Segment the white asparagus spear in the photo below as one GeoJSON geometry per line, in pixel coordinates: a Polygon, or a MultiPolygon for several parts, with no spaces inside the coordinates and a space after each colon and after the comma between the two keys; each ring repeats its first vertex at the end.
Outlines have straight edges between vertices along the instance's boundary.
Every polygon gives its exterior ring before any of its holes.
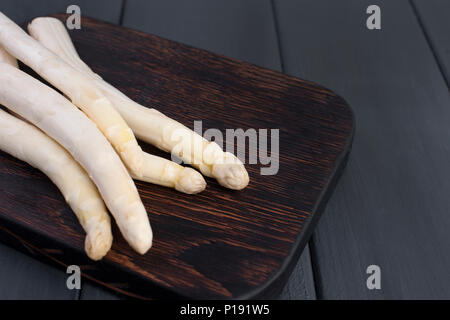
{"type": "Polygon", "coordinates": [[[114,147],[128,168],[135,176],[140,177],[143,163],[143,154],[132,131],[110,102],[95,85],[90,78],[72,67],[31,37],[10,19],[0,12],[0,45],[10,54],[30,67],[46,80],[70,98],[74,104],[85,112],[96,124],[114,147]]]}
{"type": "Polygon", "coordinates": [[[129,244],[138,252],[144,254],[152,245],[152,232],[147,214],[132,179],[119,157],[103,135],[93,123],[86,116],[59,93],[18,69],[4,63],[0,63],[0,104],[17,113],[38,127],[64,147],[81,165],[88,173],[100,192],[108,208],[114,217],[122,234],[129,244]]]}
{"type": "Polygon", "coordinates": [[[37,128],[0,110],[0,149],[40,170],[49,177],[62,193],[66,201],[73,210],[86,233],[85,244],[85,251],[92,260],[101,260],[111,248],[112,238],[110,219],[102,199],[97,189],[87,174],[65,149],[37,128]]]}
{"type": "Polygon", "coordinates": [[[134,178],[136,179],[168,187],[174,188],[179,191],[189,194],[194,194],[203,191],[206,186],[206,182],[200,173],[191,168],[187,168],[166,159],[146,153],[144,153],[143,178],[134,178]]]}
{"type": "Polygon", "coordinates": [[[249,177],[244,165],[233,154],[223,151],[216,143],[210,142],[185,126],[155,110],[142,106],[130,99],[118,90],[109,84],[91,70],[79,57],[64,26],[57,18],[41,17],[33,20],[28,27],[28,31],[33,37],[76,69],[91,77],[104,94],[123,117],[139,139],[148,142],[165,151],[172,152],[201,171],[204,175],[216,178],[221,185],[233,189],[243,189],[248,185],[249,177]]]}

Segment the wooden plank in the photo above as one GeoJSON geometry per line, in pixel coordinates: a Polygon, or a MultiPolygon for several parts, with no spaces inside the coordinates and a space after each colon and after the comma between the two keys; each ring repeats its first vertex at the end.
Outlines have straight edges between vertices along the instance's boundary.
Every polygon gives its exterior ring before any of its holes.
{"type": "MultiPolygon", "coordinates": [[[[172,0],[162,2],[128,0],[124,16],[124,25],[133,28],[197,47],[252,63],[264,67],[283,72],[278,47],[278,41],[273,18],[273,12],[270,0],[258,0],[242,1],[238,0],[222,1],[194,0],[196,1],[172,0]]],[[[284,299],[315,299],[315,291],[309,252],[309,246],[305,247],[304,253],[287,284],[281,296],[284,299]]]]}
{"type": "Polygon", "coordinates": [[[305,248],[300,258],[292,272],[279,298],[279,299],[284,300],[315,300],[316,298],[315,285],[314,280],[313,271],[311,263],[310,248],[308,244],[305,248]]]}
{"type": "Polygon", "coordinates": [[[122,0],[98,0],[94,1],[88,0],[41,0],[38,2],[34,0],[2,0],[0,3],[0,11],[19,24],[25,23],[38,16],[42,16],[57,13],[66,13],[67,7],[72,4],[80,6],[81,11],[81,15],[91,17],[118,24],[121,12],[122,0]]]}
{"type": "Polygon", "coordinates": [[[366,9],[373,1],[352,0],[346,1],[292,1],[280,0],[275,2],[276,15],[280,32],[281,51],[286,70],[290,74],[315,81],[341,94],[355,110],[357,126],[352,153],[348,166],[313,236],[312,255],[318,267],[315,271],[319,298],[450,298],[448,271],[450,267],[450,220],[448,195],[450,190],[449,147],[450,100],[449,92],[430,49],[408,1],[376,1],[382,11],[382,29],[370,31],[366,27],[366,9]],[[366,268],[373,263],[381,267],[381,290],[368,290],[366,268]]]}
{"type": "MultiPolygon", "coordinates": [[[[65,273],[5,246],[0,244],[0,299],[78,299],[79,292],[68,290],[65,283],[67,275],[65,273]]],[[[79,4],[83,16],[85,14],[115,23],[119,22],[120,11],[121,7],[121,0],[106,1],[108,0],[95,1],[81,0],[76,1],[64,0],[42,0],[38,2],[31,0],[2,0],[0,3],[0,11],[7,15],[17,23],[22,24],[37,16],[60,12],[65,12],[67,7],[71,4],[79,4]]]]}
{"type": "Polygon", "coordinates": [[[450,11],[450,1],[444,0],[428,0],[424,1],[412,0],[413,7],[429,42],[437,59],[441,70],[446,78],[447,86],[450,84],[450,19],[449,15],[450,11]]]}
{"type": "Polygon", "coordinates": [[[69,290],[66,285],[67,275],[63,272],[37,261],[33,258],[25,255],[5,245],[0,244],[0,300],[21,299],[77,299],[79,294],[78,290],[69,290]]]}
{"type": "Polygon", "coordinates": [[[90,281],[85,280],[83,283],[80,295],[80,300],[118,300],[122,298],[119,296],[111,291],[104,289],[96,284],[90,281]]]}

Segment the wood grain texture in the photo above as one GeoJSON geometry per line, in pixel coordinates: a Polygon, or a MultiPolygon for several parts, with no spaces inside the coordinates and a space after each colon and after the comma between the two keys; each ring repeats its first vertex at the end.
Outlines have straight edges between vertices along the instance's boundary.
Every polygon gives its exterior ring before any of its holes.
{"type": "Polygon", "coordinates": [[[275,1],[283,57],[286,71],[290,74],[320,83],[344,96],[354,109],[357,126],[352,154],[347,168],[312,238],[312,257],[317,267],[318,297],[329,299],[384,299],[449,298],[450,242],[450,222],[448,194],[450,190],[449,150],[450,134],[450,99],[449,92],[408,1],[376,1],[382,11],[382,30],[372,32],[366,28],[366,8],[374,2],[357,0],[343,1],[275,1]],[[381,267],[381,290],[368,290],[366,286],[366,268],[373,263],[381,267]]]}
{"type": "MultiPolygon", "coordinates": [[[[0,299],[77,299],[80,293],[68,290],[65,284],[67,276],[66,273],[41,263],[30,257],[0,244],[0,299]]],[[[19,24],[29,21],[37,16],[44,15],[54,12],[65,12],[68,5],[73,4],[80,5],[82,13],[97,18],[114,23],[119,23],[119,19],[122,0],[98,0],[94,1],[82,0],[73,1],[65,0],[42,0],[38,1],[30,0],[2,0],[0,3],[0,11],[8,16],[19,24]]]]}
{"type": "MultiPolygon", "coordinates": [[[[204,128],[280,128],[280,170],[276,176],[263,176],[259,174],[260,165],[247,165],[252,184],[242,192],[227,191],[210,179],[207,191],[195,196],[185,195],[170,189],[139,182],[136,183],[154,229],[154,245],[147,255],[141,256],[131,250],[114,227],[115,242],[111,251],[101,262],[93,263],[83,253],[83,233],[75,218],[54,186],[38,172],[4,154],[0,162],[0,218],[5,229],[10,230],[16,240],[56,264],[79,264],[86,277],[126,294],[136,297],[243,298],[278,295],[305,245],[333,187],[346,161],[353,132],[353,115],[343,99],[315,84],[286,76],[275,72],[143,33],[83,18],[81,31],[72,32],[71,36],[82,58],[108,81],[144,105],[154,107],[192,128],[193,120],[202,119],[204,128]]],[[[148,152],[163,154],[147,145],[142,146],[148,152]]]]}
{"type": "Polygon", "coordinates": [[[441,71],[444,74],[448,87],[450,83],[450,20],[449,16],[450,12],[450,1],[442,0],[411,0],[414,9],[420,24],[435,55],[441,71]]]}
{"type": "MultiPolygon", "coordinates": [[[[196,47],[251,63],[263,67],[283,72],[275,26],[272,6],[270,0],[232,0],[224,1],[192,0],[188,2],[184,0],[154,1],[140,1],[133,0],[127,1],[123,22],[124,26],[132,28],[196,47]]],[[[315,294],[314,282],[308,244],[281,294],[282,299],[315,299],[315,294]]]]}

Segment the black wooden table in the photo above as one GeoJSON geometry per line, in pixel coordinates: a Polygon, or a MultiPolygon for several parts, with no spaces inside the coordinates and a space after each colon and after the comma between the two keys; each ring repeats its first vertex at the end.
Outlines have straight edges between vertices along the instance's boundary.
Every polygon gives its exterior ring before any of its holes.
{"type": "MultiPolygon", "coordinates": [[[[352,153],[347,168],[312,237],[280,298],[285,299],[363,299],[450,298],[450,164],[450,18],[450,0],[406,0],[386,1],[346,0],[342,1],[324,0],[166,0],[162,1],[114,0],[40,0],[1,0],[0,10],[18,23],[23,23],[36,16],[65,11],[69,4],[78,4],[85,15],[151,33],[316,82],[333,90],[345,98],[355,111],[357,126],[352,153]],[[374,4],[381,8],[381,30],[370,30],[366,27],[367,7],[374,4]],[[381,289],[368,290],[366,268],[375,264],[381,269],[381,289]]],[[[116,295],[85,281],[80,290],[68,290],[66,284],[67,274],[37,261],[0,244],[0,299],[118,299],[116,295]]]]}

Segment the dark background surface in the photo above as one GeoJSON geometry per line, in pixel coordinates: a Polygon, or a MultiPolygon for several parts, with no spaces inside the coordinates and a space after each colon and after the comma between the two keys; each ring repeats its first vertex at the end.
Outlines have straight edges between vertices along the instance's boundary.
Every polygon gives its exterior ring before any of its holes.
{"type": "MultiPolygon", "coordinates": [[[[78,4],[85,15],[133,28],[239,59],[324,85],[344,97],[355,111],[357,127],[349,164],[314,233],[280,297],[284,299],[402,299],[413,298],[434,299],[450,298],[450,164],[450,98],[448,86],[450,71],[450,0],[382,1],[346,0],[226,0],[113,1],[49,0],[34,1],[0,0],[0,10],[19,24],[38,16],[65,11],[69,4],[78,4]],[[366,29],[366,8],[373,3],[381,7],[382,30],[366,29]],[[366,286],[366,268],[373,263],[381,267],[381,290],[368,290],[366,286]]],[[[0,244],[0,299],[118,299],[116,295],[84,280],[81,290],[67,290],[66,274],[0,244]]]]}

